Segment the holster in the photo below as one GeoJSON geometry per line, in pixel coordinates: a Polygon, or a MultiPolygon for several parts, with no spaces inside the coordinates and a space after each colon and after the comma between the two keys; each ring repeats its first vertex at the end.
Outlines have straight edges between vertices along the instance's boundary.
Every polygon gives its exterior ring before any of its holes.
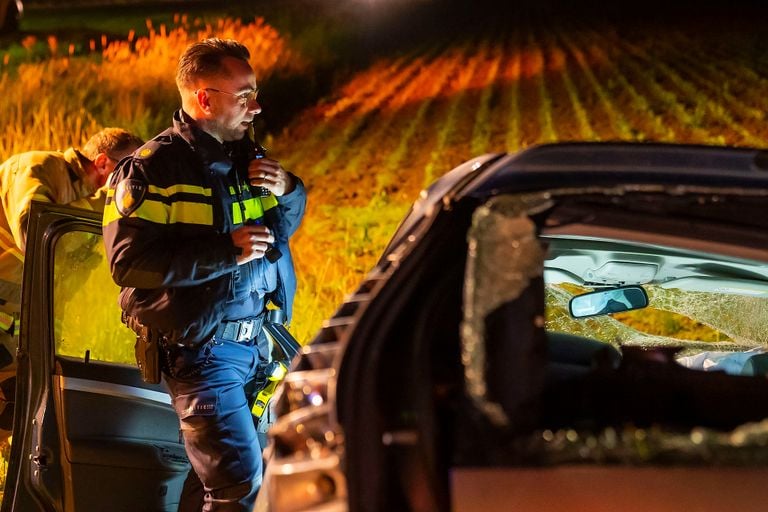
{"type": "Polygon", "coordinates": [[[158,332],[141,323],[133,317],[123,314],[123,322],[136,333],[135,352],[136,362],[140,372],[143,381],[150,384],[158,384],[161,380],[160,353],[160,336],[158,332]]]}

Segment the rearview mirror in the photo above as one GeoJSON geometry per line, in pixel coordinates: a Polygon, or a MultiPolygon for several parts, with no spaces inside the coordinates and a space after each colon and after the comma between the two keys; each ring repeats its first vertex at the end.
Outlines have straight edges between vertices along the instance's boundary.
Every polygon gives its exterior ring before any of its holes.
{"type": "Polygon", "coordinates": [[[646,292],[641,286],[632,285],[623,287],[599,290],[573,297],[569,303],[569,312],[573,318],[580,318],[621,312],[643,308],[648,306],[648,296],[646,292]]]}

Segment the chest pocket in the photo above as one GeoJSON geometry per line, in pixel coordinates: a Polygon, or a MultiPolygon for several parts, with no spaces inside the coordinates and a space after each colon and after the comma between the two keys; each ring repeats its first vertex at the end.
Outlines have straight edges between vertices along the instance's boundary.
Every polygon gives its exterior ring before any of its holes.
{"type": "Polygon", "coordinates": [[[254,260],[244,265],[240,265],[236,271],[232,275],[232,281],[230,289],[230,296],[228,302],[238,302],[244,300],[254,292],[256,288],[256,272],[254,268],[254,260]]]}
{"type": "Polygon", "coordinates": [[[242,302],[255,293],[261,296],[276,289],[277,285],[277,265],[268,262],[265,258],[260,258],[252,261],[244,265],[239,266],[237,271],[233,272],[229,298],[228,302],[242,302]]]}

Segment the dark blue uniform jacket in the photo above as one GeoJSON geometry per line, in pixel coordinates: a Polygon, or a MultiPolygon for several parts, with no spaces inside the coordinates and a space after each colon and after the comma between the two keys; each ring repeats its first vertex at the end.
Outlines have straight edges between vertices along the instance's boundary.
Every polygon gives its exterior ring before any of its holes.
{"type": "Polygon", "coordinates": [[[288,240],[300,224],[306,206],[306,191],[300,179],[292,192],[281,197],[254,197],[247,181],[247,166],[253,147],[248,139],[223,145],[195,126],[181,110],[174,115],[174,125],[137,150],[131,158],[123,160],[111,177],[103,224],[104,239],[113,279],[122,287],[119,300],[124,312],[144,324],[161,331],[175,342],[193,344],[209,339],[222,320],[238,320],[262,313],[267,299],[282,308],[290,319],[296,286],[296,278],[288,240]],[[275,236],[275,247],[283,254],[274,264],[263,258],[239,266],[236,262],[237,251],[229,233],[246,221],[266,223],[275,236]]]}

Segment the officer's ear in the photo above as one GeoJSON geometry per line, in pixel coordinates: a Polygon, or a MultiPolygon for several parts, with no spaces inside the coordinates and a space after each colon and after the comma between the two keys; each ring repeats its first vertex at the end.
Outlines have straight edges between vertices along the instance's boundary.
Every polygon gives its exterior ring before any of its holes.
{"type": "Polygon", "coordinates": [[[197,102],[201,110],[206,113],[210,113],[211,109],[210,102],[210,97],[207,91],[203,88],[196,90],[195,93],[197,102]]]}

